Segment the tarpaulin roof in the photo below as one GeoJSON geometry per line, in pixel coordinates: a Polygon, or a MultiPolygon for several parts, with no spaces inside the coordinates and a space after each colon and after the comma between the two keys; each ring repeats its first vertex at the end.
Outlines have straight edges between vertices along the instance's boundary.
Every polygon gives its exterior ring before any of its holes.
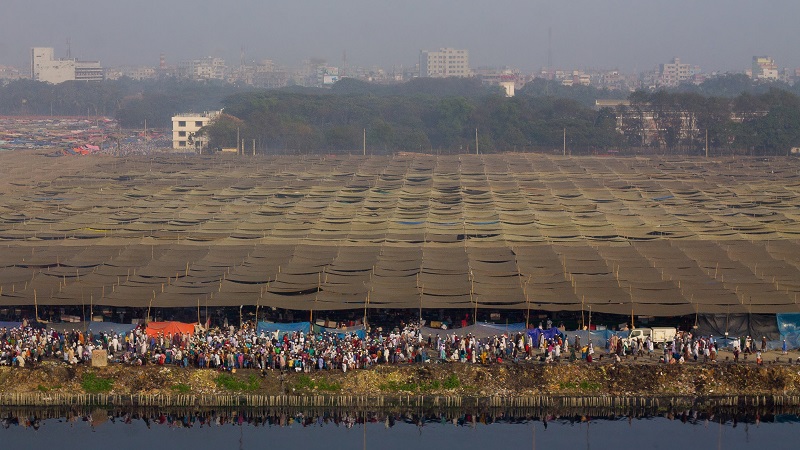
{"type": "Polygon", "coordinates": [[[475,324],[453,330],[449,330],[426,327],[422,327],[421,332],[423,336],[436,335],[444,336],[448,334],[456,333],[462,336],[470,334],[477,338],[484,338],[494,336],[499,336],[505,334],[510,335],[516,333],[526,332],[525,323],[497,324],[480,322],[475,324]]]}
{"type": "Polygon", "coordinates": [[[280,334],[298,332],[307,333],[311,330],[311,326],[310,322],[285,323],[263,322],[258,322],[257,327],[257,333],[272,333],[277,332],[280,334]]]}
{"type": "Polygon", "coordinates": [[[194,334],[195,328],[195,323],[185,323],[174,321],[168,321],[166,322],[151,322],[147,324],[146,332],[148,336],[154,337],[160,334],[164,336],[173,335],[180,333],[187,334],[194,334]]]}
{"type": "Polygon", "coordinates": [[[300,310],[329,310],[375,308],[468,308],[591,311],[628,315],[769,314],[800,311],[800,160],[788,158],[765,159],[633,158],[562,157],[532,154],[347,156],[195,157],[164,155],[149,157],[52,159],[28,152],[0,153],[5,178],[0,183],[0,305],[79,305],[177,307],[258,305],[300,310]]]}
{"type": "Polygon", "coordinates": [[[121,335],[126,334],[135,329],[138,325],[134,324],[125,324],[109,322],[90,322],[88,326],[88,331],[94,334],[100,333],[121,335]]]}

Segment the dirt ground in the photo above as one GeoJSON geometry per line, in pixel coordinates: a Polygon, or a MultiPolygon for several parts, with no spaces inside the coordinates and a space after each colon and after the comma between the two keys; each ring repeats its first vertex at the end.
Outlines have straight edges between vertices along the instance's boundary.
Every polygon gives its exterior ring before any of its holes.
{"type": "Polygon", "coordinates": [[[170,366],[152,366],[136,367],[117,365],[100,368],[81,366],[68,366],[59,361],[46,361],[35,367],[16,368],[0,367],[0,394],[16,393],[53,392],[72,394],[92,392],[86,376],[108,381],[104,392],[116,394],[225,394],[233,392],[268,395],[287,394],[312,394],[385,395],[402,394],[496,396],[514,395],[518,396],[558,394],[569,395],[675,395],[702,396],[709,395],[800,394],[800,364],[795,362],[800,355],[797,351],[785,356],[778,352],[766,352],[764,366],[757,366],[752,355],[746,362],[732,363],[732,353],[722,351],[717,363],[692,362],[682,365],[667,365],[658,363],[656,358],[628,358],[617,364],[608,355],[591,364],[581,361],[546,364],[534,362],[481,365],[458,363],[433,363],[389,366],[383,365],[364,370],[312,372],[308,374],[271,371],[263,374],[255,370],[240,370],[233,374],[207,369],[187,369],[170,366]]]}

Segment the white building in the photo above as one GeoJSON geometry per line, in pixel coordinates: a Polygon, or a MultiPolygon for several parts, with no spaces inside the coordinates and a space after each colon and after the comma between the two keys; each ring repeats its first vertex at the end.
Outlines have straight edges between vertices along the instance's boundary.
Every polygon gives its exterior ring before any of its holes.
{"type": "Polygon", "coordinates": [[[35,47],[31,49],[31,78],[34,80],[56,84],[68,81],[103,81],[103,69],[98,61],[80,61],[73,59],[55,59],[54,54],[54,49],[47,47],[35,47]]]}
{"type": "Polygon", "coordinates": [[[677,86],[684,82],[691,80],[697,72],[699,74],[699,68],[691,66],[690,64],[681,63],[680,59],[676,57],[670,63],[662,64],[659,67],[658,85],[663,86],[677,86]]]}
{"type": "Polygon", "coordinates": [[[172,141],[174,150],[192,152],[205,149],[208,143],[205,137],[197,135],[197,132],[203,127],[207,125],[221,113],[218,111],[211,111],[213,112],[179,114],[172,117],[172,124],[173,136],[172,141]]]}
{"type": "Polygon", "coordinates": [[[189,70],[188,77],[197,80],[224,80],[227,67],[224,59],[216,57],[210,57],[210,56],[188,62],[189,70]]]}
{"type": "Polygon", "coordinates": [[[419,76],[440,78],[449,77],[468,77],[472,75],[469,65],[468,50],[448,48],[442,48],[437,51],[421,51],[419,61],[419,76]]]}
{"type": "Polygon", "coordinates": [[[752,62],[752,78],[755,80],[777,80],[779,77],[779,72],[774,59],[768,56],[754,56],[752,62]]]}

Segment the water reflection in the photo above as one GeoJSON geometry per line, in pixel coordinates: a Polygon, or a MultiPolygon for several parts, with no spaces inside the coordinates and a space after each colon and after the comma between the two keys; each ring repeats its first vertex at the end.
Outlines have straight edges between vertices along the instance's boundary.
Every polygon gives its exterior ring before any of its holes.
{"type": "Polygon", "coordinates": [[[6,407],[0,410],[2,428],[19,427],[38,430],[44,420],[51,420],[75,425],[84,424],[93,428],[109,424],[142,422],[146,427],[195,428],[233,426],[272,427],[321,427],[330,426],[350,428],[363,423],[383,424],[386,429],[401,423],[422,428],[434,424],[473,428],[479,425],[540,423],[545,430],[551,423],[566,424],[586,423],[594,421],[622,421],[647,420],[659,418],[693,425],[715,423],[728,424],[735,428],[741,423],[757,425],[761,423],[794,423],[800,421],[800,408],[784,407],[741,409],[716,408],[711,410],[686,409],[676,410],[671,409],[627,411],[597,409],[556,411],[527,409],[511,410],[489,409],[483,411],[445,410],[412,411],[406,410],[370,409],[303,408],[225,409],[87,408],[34,408],[6,407]]]}
{"type": "Polygon", "coordinates": [[[277,408],[267,409],[224,409],[78,408],[16,408],[0,407],[0,448],[56,448],[63,450],[94,448],[134,449],[217,448],[261,449],[265,448],[398,449],[433,449],[554,448],[617,449],[634,445],[638,449],[661,448],[716,448],[730,450],[769,446],[770,450],[795,448],[800,410],[787,408],[651,410],[630,411],[596,409],[582,410],[405,410],[277,408]]]}

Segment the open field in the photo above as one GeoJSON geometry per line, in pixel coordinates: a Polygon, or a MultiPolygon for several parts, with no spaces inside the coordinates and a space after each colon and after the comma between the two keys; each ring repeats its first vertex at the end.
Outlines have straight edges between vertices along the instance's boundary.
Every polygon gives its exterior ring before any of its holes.
{"type": "Polygon", "coordinates": [[[526,154],[433,156],[417,154],[388,156],[223,157],[169,156],[116,158],[103,156],[49,158],[34,152],[2,152],[0,159],[5,174],[0,184],[0,305],[86,304],[117,306],[261,305],[300,310],[375,308],[508,308],[553,311],[587,309],[604,313],[669,316],[702,313],[759,313],[800,312],[800,159],[708,159],[566,157],[526,154]]]}

